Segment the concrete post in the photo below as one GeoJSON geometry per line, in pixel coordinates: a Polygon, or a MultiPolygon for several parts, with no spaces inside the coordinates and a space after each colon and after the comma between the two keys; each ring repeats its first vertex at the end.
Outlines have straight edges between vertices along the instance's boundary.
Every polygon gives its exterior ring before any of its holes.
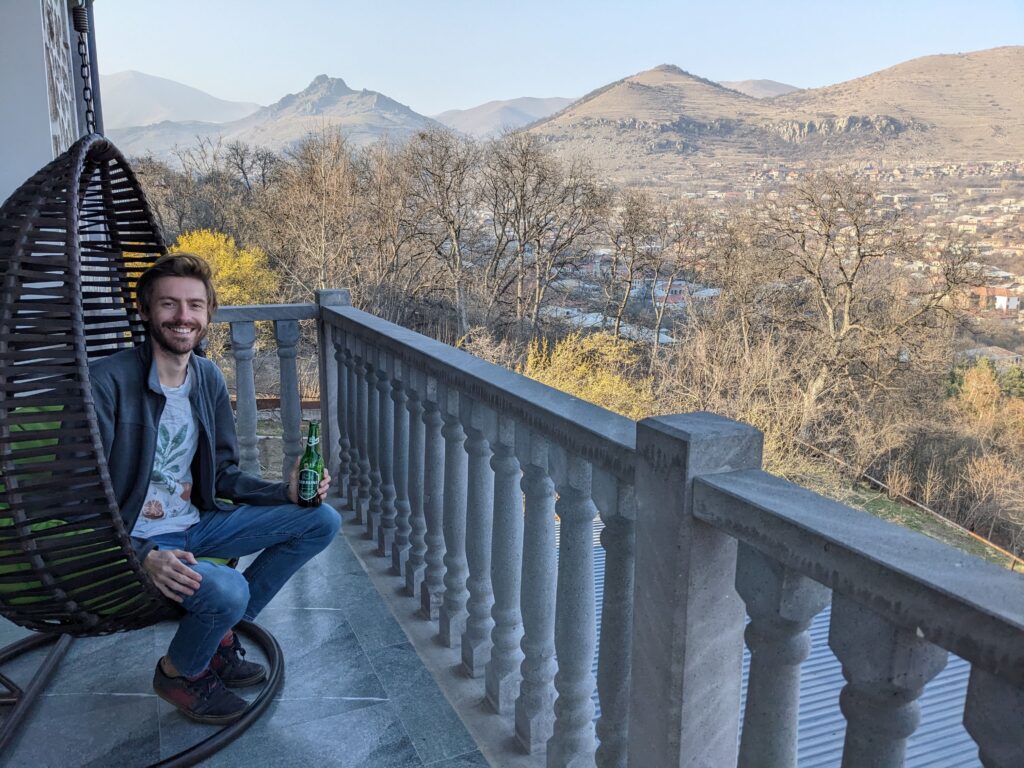
{"type": "Polygon", "coordinates": [[[494,595],[491,657],[485,671],[485,692],[487,701],[496,713],[505,714],[513,711],[521,680],[520,667],[524,657],[519,643],[523,637],[522,617],[520,611],[520,594],[523,551],[523,492],[520,486],[522,475],[519,461],[515,454],[515,420],[499,414],[491,464],[494,474],[494,515],[492,537],[491,568],[494,595]]]}
{"type": "Polygon", "coordinates": [[[846,597],[836,594],[834,598],[828,642],[842,665],[847,682],[840,695],[840,708],[848,721],[841,768],[856,768],[869,765],[878,768],[898,768],[904,765],[906,739],[916,730],[920,717],[917,701],[926,683],[943,669],[947,660],[947,651],[922,639],[914,632],[898,628],[877,614],[846,597]]]}
{"type": "Polygon", "coordinates": [[[443,515],[443,529],[445,549],[444,596],[439,616],[439,640],[442,645],[451,648],[457,647],[466,628],[468,592],[466,585],[468,570],[466,555],[466,527],[468,458],[465,447],[467,436],[462,424],[460,409],[460,394],[454,389],[446,388],[443,413],[444,425],[442,433],[445,445],[443,515]]]}
{"type": "Polygon", "coordinates": [[[420,384],[424,377],[420,371],[408,370],[406,391],[408,398],[407,404],[409,425],[408,474],[408,484],[410,511],[410,542],[408,558],[405,567],[405,574],[406,593],[411,597],[418,597],[424,574],[426,546],[424,539],[426,528],[424,513],[424,411],[422,403],[420,384]]]}
{"type": "Polygon", "coordinates": [[[637,502],[635,610],[630,702],[629,763],[633,768],[736,765],[744,611],[734,586],[736,558],[735,539],[692,517],[693,479],[698,476],[760,467],[762,435],[752,427],[712,414],[698,413],[647,419],[637,424],[636,498],[637,502]]]}
{"type": "Polygon", "coordinates": [[[377,371],[378,357],[376,348],[364,340],[363,348],[364,375],[367,391],[367,455],[369,463],[369,513],[366,520],[364,538],[376,541],[382,510],[383,493],[381,487],[380,454],[380,398],[377,388],[378,376],[377,371]]]}
{"type": "Polygon", "coordinates": [[[557,564],[555,542],[555,501],[554,484],[548,472],[548,441],[523,429],[516,438],[517,451],[523,464],[522,488],[525,505],[521,603],[524,630],[520,693],[515,705],[515,736],[520,745],[531,754],[543,748],[552,734],[554,717],[552,707],[555,693],[553,683],[556,666],[555,660],[554,632],[557,564]]]}
{"type": "Polygon", "coordinates": [[[261,473],[258,454],[256,430],[257,416],[255,384],[253,367],[254,347],[256,338],[255,325],[253,321],[238,321],[230,323],[230,330],[232,354],[235,364],[236,422],[239,450],[239,466],[243,471],[257,475],[261,473]]]}
{"type": "Polygon", "coordinates": [[[338,433],[337,412],[333,405],[338,403],[336,363],[330,341],[330,329],[323,317],[322,308],[332,306],[348,306],[350,302],[349,290],[344,289],[323,289],[315,291],[315,297],[319,312],[317,323],[318,359],[321,427],[321,448],[326,465],[333,477],[338,475],[337,455],[334,446],[338,433]]]}
{"type": "Polygon", "coordinates": [[[359,457],[359,486],[356,499],[357,522],[365,524],[369,519],[371,488],[368,429],[369,425],[368,412],[369,389],[367,383],[366,344],[360,338],[356,351],[357,359],[355,360],[354,371],[356,382],[356,411],[359,457]]]}
{"type": "MultiPolygon", "coordinates": [[[[297,348],[299,337],[299,323],[294,320],[276,320],[274,326],[280,372],[280,409],[283,433],[282,478],[287,481],[304,450],[301,429],[301,406],[296,364],[297,348]]],[[[332,403],[332,407],[336,407],[337,403],[332,403]]]]}
{"type": "Polygon", "coordinates": [[[557,694],[554,706],[555,722],[552,736],[547,745],[547,768],[587,768],[594,763],[595,743],[593,694],[597,683],[591,671],[596,645],[596,620],[592,528],[597,511],[591,495],[592,465],[579,456],[566,456],[564,469],[558,472],[556,512],[561,522],[556,607],[555,643],[558,666],[554,682],[557,694]]]}
{"type": "Polygon", "coordinates": [[[443,422],[440,412],[437,378],[427,375],[423,395],[424,449],[424,461],[423,506],[426,529],[424,540],[426,548],[424,573],[420,595],[422,616],[429,620],[437,620],[443,595],[445,568],[445,541],[443,533],[443,508],[445,484],[445,458],[444,441],[441,432],[443,422]]]}
{"type": "Polygon", "coordinates": [[[410,518],[411,510],[408,485],[409,443],[409,412],[407,406],[406,384],[404,380],[407,372],[399,359],[392,358],[391,371],[393,376],[391,396],[393,401],[394,437],[393,444],[396,521],[395,536],[391,551],[393,572],[402,578],[405,574],[405,565],[409,552],[410,518]]]}
{"type": "Polygon", "coordinates": [[[819,583],[795,573],[747,545],[740,544],[735,584],[751,619],[744,634],[751,652],[751,661],[739,761],[740,768],[755,768],[766,765],[781,767],[797,766],[797,751],[800,666],[810,652],[810,637],[807,630],[813,619],[830,601],[830,591],[819,583]]]}
{"type": "Polygon", "coordinates": [[[344,339],[344,332],[339,328],[333,327],[333,341],[338,381],[337,386],[338,400],[334,407],[336,407],[339,430],[337,444],[339,469],[335,484],[339,509],[347,508],[350,499],[349,492],[353,472],[351,442],[352,427],[348,417],[351,397],[348,386],[348,369],[344,339]]]}
{"type": "Polygon", "coordinates": [[[1024,764],[1024,689],[974,666],[971,672],[965,708],[964,725],[979,747],[979,758],[985,768],[1018,768],[1024,764]]]}
{"type": "Polygon", "coordinates": [[[383,349],[378,350],[377,383],[379,427],[378,457],[381,476],[381,517],[377,533],[378,555],[382,557],[390,557],[395,534],[396,518],[397,511],[395,506],[396,492],[393,473],[394,425],[394,405],[391,394],[390,354],[383,349]]]}

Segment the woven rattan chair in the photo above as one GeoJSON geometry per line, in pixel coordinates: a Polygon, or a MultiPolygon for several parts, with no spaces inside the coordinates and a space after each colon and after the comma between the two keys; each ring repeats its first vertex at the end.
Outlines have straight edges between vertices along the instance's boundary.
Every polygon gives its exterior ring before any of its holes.
{"type": "MultiPolygon", "coordinates": [[[[0,752],[10,739],[74,637],[98,635],[141,628],[177,615],[174,604],[162,596],[136,558],[115,501],[101,445],[90,393],[88,362],[144,341],[143,324],[135,309],[133,288],[136,277],[167,249],[136,178],[120,152],[103,136],[89,135],[25,182],[0,208],[0,592],[0,613],[10,621],[39,632],[0,651],[0,662],[57,640],[32,682],[22,690],[0,673],[0,687],[9,689],[0,702],[10,707],[0,732],[0,752]]],[[[233,740],[260,715],[284,678],[280,649],[271,635],[253,624],[242,629],[261,646],[271,665],[268,683],[240,720],[160,765],[191,765],[233,740]]]]}

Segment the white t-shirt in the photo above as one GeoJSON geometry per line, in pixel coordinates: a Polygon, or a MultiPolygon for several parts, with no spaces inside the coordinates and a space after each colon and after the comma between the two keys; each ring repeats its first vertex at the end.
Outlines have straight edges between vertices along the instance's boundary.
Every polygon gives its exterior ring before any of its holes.
{"type": "Polygon", "coordinates": [[[161,387],[166,397],[166,403],[160,419],[152,472],[145,502],[132,531],[132,537],[150,538],[156,535],[185,530],[199,520],[199,511],[191,502],[192,481],[191,464],[198,445],[198,429],[188,396],[192,385],[190,376],[186,372],[186,379],[180,387],[161,387]]]}

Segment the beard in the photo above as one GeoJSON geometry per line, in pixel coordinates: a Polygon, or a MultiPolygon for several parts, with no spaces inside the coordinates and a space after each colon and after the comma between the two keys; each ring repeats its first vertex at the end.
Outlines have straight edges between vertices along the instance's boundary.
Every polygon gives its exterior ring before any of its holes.
{"type": "Polygon", "coordinates": [[[207,326],[197,326],[193,323],[189,326],[198,332],[185,338],[179,337],[169,329],[175,325],[170,323],[161,326],[157,326],[149,321],[147,328],[151,340],[167,352],[174,355],[188,355],[200,346],[207,333],[207,326]]]}

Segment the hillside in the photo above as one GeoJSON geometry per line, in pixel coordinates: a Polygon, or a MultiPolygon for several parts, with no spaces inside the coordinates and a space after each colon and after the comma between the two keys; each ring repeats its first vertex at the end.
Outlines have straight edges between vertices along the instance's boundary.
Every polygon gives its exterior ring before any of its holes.
{"type": "Polygon", "coordinates": [[[801,89],[790,85],[771,80],[761,79],[754,80],[732,81],[719,81],[719,84],[725,87],[755,98],[770,98],[794,92],[801,89]]]}
{"type": "Polygon", "coordinates": [[[555,97],[547,98],[523,97],[518,99],[493,101],[472,108],[461,110],[450,110],[434,116],[435,120],[459,132],[479,138],[488,138],[498,135],[505,130],[520,128],[537,120],[545,118],[571,104],[573,99],[555,97]]]}
{"type": "Polygon", "coordinates": [[[219,123],[242,119],[260,108],[260,104],[222,100],[198,89],[164,78],[130,70],[101,76],[100,80],[104,123],[106,130],[154,124],[165,121],[189,122],[194,121],[219,123]]]}

